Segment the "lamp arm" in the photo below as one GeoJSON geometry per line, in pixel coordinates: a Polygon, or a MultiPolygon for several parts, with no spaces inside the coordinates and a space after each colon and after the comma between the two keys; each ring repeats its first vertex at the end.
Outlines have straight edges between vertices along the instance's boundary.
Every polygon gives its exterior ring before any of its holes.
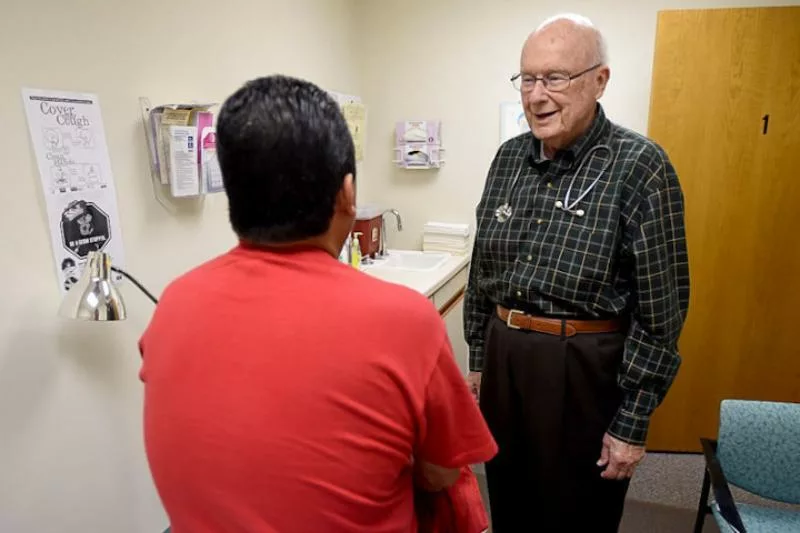
{"type": "Polygon", "coordinates": [[[131,275],[125,271],[115,266],[111,266],[112,271],[120,274],[131,282],[145,294],[153,303],[157,305],[158,301],[156,297],[151,293],[135,278],[131,275]]]}

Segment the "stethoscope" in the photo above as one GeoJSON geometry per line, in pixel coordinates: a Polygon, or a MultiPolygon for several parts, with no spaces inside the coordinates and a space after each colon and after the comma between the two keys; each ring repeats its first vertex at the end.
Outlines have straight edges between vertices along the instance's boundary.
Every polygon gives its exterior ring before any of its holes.
{"type": "MultiPolygon", "coordinates": [[[[597,184],[604,173],[609,169],[613,162],[613,153],[610,147],[604,143],[593,147],[585,154],[578,168],[573,175],[564,196],[564,200],[557,200],[554,205],[556,209],[559,209],[574,216],[581,217],[585,216],[585,211],[576,207],[592,190],[597,184]],[[573,201],[571,201],[572,191],[575,180],[581,173],[586,165],[591,159],[594,153],[600,150],[605,150],[608,154],[608,159],[590,185],[573,201]]],[[[495,210],[495,217],[499,223],[504,223],[513,215],[513,210],[510,204],[511,196],[524,167],[524,162],[517,171],[507,192],[505,202],[495,210]]]]}

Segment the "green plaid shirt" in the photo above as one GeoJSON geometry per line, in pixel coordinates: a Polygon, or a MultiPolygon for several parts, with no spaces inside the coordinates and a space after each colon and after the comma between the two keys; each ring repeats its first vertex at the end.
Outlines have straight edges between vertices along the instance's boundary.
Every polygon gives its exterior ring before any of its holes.
{"type": "Polygon", "coordinates": [[[502,144],[490,167],[483,195],[477,208],[477,232],[465,302],[465,336],[470,348],[470,368],[475,371],[483,369],[485,331],[497,304],[540,316],[587,319],[627,317],[630,322],[619,378],[624,400],[608,431],[626,443],[644,444],[651,414],[662,401],[681,364],[676,345],[687,314],[689,295],[689,271],[685,238],[683,196],[677,176],[665,152],[651,140],[610,122],[598,103],[597,114],[588,132],[550,162],[540,159],[540,143],[528,132],[502,144]],[[599,177],[597,184],[576,206],[586,212],[582,218],[555,208],[557,200],[565,201],[565,195],[576,172],[569,202],[573,202],[599,177]],[[496,209],[508,201],[514,214],[502,224],[495,216],[496,209]],[[603,144],[611,147],[611,157],[605,149],[593,152],[581,171],[578,167],[591,148],[603,144]]]}

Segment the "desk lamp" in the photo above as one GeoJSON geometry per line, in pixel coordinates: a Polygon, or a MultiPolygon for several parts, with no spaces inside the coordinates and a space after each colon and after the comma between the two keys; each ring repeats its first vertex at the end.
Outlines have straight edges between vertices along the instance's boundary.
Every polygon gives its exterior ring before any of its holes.
{"type": "Polygon", "coordinates": [[[159,301],[135,278],[123,270],[113,266],[109,255],[104,252],[89,252],[86,264],[80,279],[66,294],[59,309],[59,315],[67,318],[90,321],[114,321],[126,319],[127,313],[122,295],[114,285],[110,278],[111,272],[118,273],[130,281],[146,295],[155,305],[159,301]]]}

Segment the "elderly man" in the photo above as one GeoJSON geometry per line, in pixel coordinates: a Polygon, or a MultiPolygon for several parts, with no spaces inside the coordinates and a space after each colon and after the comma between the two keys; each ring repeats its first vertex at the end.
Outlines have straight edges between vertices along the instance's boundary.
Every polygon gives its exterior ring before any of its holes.
{"type": "Polygon", "coordinates": [[[550,18],[528,38],[522,51],[520,73],[514,77],[532,131],[503,143],[492,163],[477,213],[478,228],[466,300],[465,330],[470,349],[471,385],[501,452],[486,466],[494,531],[617,531],[630,476],[643,456],[650,415],[663,399],[681,363],[676,346],[688,309],[689,281],[681,187],[665,152],[651,140],[608,121],[599,102],[610,76],[603,37],[586,18],[572,15],[550,18]]]}

